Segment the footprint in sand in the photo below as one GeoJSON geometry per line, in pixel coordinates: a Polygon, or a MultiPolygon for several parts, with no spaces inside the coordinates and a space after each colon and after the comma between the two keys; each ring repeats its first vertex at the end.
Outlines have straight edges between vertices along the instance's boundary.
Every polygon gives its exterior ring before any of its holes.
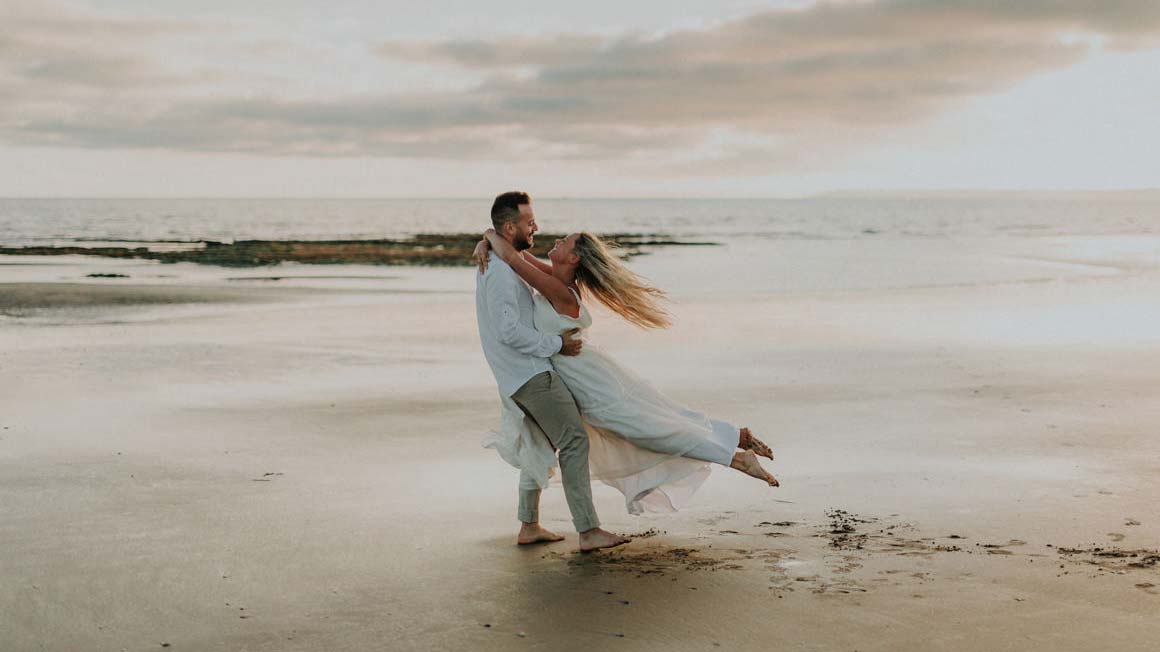
{"type": "Polygon", "coordinates": [[[700,519],[697,522],[703,525],[712,526],[716,525],[727,519],[736,513],[731,511],[727,511],[720,514],[700,519]]]}
{"type": "Polygon", "coordinates": [[[1148,582],[1138,583],[1133,586],[1149,594],[1154,595],[1160,595],[1160,591],[1153,590],[1157,587],[1155,584],[1148,582]]]}
{"type": "Polygon", "coordinates": [[[1125,538],[1125,534],[1119,533],[1111,532],[1113,533],[1107,533],[1107,536],[1114,542],[1119,542],[1125,538]]]}

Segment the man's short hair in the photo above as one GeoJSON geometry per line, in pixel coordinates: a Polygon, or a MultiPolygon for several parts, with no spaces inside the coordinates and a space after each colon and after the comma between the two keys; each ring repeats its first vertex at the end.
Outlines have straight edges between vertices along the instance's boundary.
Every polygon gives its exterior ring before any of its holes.
{"type": "Polygon", "coordinates": [[[491,211],[491,217],[493,226],[497,231],[501,231],[504,225],[509,222],[518,220],[520,216],[519,205],[530,205],[530,197],[526,192],[516,191],[511,191],[498,195],[495,199],[491,211]]]}

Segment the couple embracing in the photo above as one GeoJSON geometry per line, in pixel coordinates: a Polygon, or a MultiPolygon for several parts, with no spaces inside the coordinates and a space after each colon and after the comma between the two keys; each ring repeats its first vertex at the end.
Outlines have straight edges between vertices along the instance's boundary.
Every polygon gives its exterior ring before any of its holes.
{"type": "Polygon", "coordinates": [[[660,303],[665,294],[626,268],[597,236],[576,232],[556,241],[546,264],[529,253],[538,229],[529,195],[512,191],[497,196],[491,210],[492,225],[472,256],[477,265],[476,312],[483,353],[497,380],[503,405],[501,429],[484,442],[520,471],[518,518],[522,524],[517,540],[520,545],[563,540],[539,524],[539,498],[557,464],[582,552],[626,544],[630,540],[602,529],[593,504],[590,479],[598,479],[623,493],[629,513],[676,510],[707,479],[711,463],[729,467],[777,487],[779,482],[760,465],[757,455],[773,460],[772,451],[748,430],[707,416],[671,400],[602,351],[583,342],[583,335],[592,323],[584,302],[594,298],[623,318],[642,328],[664,328],[670,322],[660,303]]]}

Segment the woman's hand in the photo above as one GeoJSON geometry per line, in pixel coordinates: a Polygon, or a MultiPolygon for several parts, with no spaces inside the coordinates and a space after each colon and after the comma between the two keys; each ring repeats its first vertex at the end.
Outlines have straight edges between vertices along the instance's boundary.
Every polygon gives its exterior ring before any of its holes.
{"type": "Polygon", "coordinates": [[[490,249],[490,245],[486,238],[480,241],[476,246],[471,257],[472,262],[478,266],[481,275],[486,271],[490,249]]]}
{"type": "Polygon", "coordinates": [[[484,234],[484,236],[497,256],[509,265],[513,263],[513,258],[521,255],[515,249],[512,244],[498,235],[495,229],[488,229],[484,234]]]}

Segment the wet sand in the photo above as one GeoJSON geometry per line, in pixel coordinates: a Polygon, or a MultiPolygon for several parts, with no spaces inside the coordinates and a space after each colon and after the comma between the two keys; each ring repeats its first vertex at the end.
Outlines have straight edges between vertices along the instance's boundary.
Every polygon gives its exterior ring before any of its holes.
{"type": "Polygon", "coordinates": [[[568,535],[566,542],[529,548],[514,546],[516,473],[478,443],[499,415],[493,382],[477,348],[470,280],[459,270],[327,267],[328,280],[308,265],[277,269],[278,281],[237,281],[178,268],[178,279],[148,276],[174,270],[139,261],[60,260],[49,270],[0,268],[5,315],[0,318],[0,624],[4,650],[664,649],[933,650],[1147,650],[1160,638],[1160,438],[1160,302],[1155,241],[1131,256],[1093,238],[1008,244],[937,261],[970,277],[964,259],[1005,260],[1005,278],[788,293],[680,291],[687,270],[648,256],[640,264],[676,295],[677,327],[662,333],[640,333],[597,310],[593,339],[680,401],[752,428],[775,448],[778,490],[724,469],[717,469],[687,510],[672,515],[628,517],[616,492],[597,486],[597,506],[608,528],[641,536],[620,549],[581,556],[558,488],[544,495],[544,524],[568,535]],[[87,278],[88,273],[124,273],[129,278],[87,278]]]}

